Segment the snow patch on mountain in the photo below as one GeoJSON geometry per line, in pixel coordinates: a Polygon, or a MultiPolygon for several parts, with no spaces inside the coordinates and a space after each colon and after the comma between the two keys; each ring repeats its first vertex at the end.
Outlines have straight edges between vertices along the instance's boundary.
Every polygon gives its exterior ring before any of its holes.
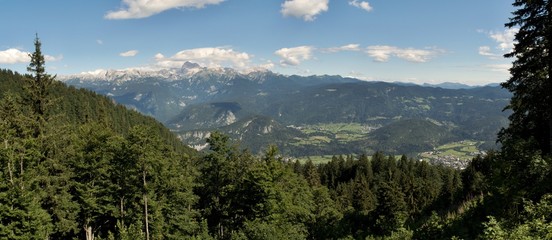
{"type": "Polygon", "coordinates": [[[263,81],[269,74],[273,74],[269,70],[263,69],[241,73],[236,70],[231,68],[215,67],[203,67],[196,63],[186,62],[179,68],[163,68],[163,69],[147,67],[138,68],[116,69],[105,70],[101,69],[85,72],[78,74],[58,76],[58,79],[66,82],[77,82],[81,84],[88,82],[90,83],[99,82],[108,82],[121,83],[133,80],[146,79],[150,78],[168,81],[187,80],[191,83],[195,82],[199,82],[204,79],[217,78],[228,81],[238,76],[242,76],[252,80],[263,81]]]}

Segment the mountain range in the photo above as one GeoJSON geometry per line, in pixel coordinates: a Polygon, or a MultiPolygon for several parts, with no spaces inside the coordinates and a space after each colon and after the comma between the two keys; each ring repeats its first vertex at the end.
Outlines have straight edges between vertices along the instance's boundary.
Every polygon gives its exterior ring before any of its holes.
{"type": "Polygon", "coordinates": [[[144,114],[152,116],[165,124],[186,143],[199,149],[205,145],[205,139],[213,129],[225,132],[255,153],[270,144],[276,144],[283,153],[295,156],[318,154],[342,154],[381,150],[394,153],[408,153],[429,150],[440,144],[451,141],[470,139],[492,146],[498,130],[507,124],[508,112],[502,111],[510,99],[510,94],[497,86],[473,87],[451,83],[421,86],[410,84],[371,82],[339,76],[287,76],[267,71],[256,71],[244,73],[228,68],[206,68],[187,61],[181,68],[157,70],[130,69],[126,70],[102,70],[59,78],[70,85],[91,90],[110,97],[116,101],[144,114]],[[331,124],[348,124],[364,130],[340,134],[331,124]]]}

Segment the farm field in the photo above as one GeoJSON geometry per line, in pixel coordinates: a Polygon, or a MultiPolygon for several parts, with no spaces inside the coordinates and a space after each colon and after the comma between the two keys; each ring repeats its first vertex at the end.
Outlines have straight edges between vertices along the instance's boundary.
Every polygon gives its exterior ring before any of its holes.
{"type": "Polygon", "coordinates": [[[461,169],[465,168],[471,159],[479,154],[485,154],[485,151],[478,150],[478,146],[484,142],[473,141],[471,140],[465,140],[463,141],[455,142],[446,144],[438,147],[433,151],[424,152],[419,154],[418,159],[428,161],[434,164],[441,164],[461,169]]]}
{"type": "MultiPolygon", "coordinates": [[[[461,168],[471,161],[471,159],[479,154],[485,154],[485,152],[478,149],[478,146],[483,142],[469,140],[455,142],[449,143],[436,147],[434,151],[423,152],[418,154],[417,158],[435,164],[442,164],[454,166],[461,168]]],[[[323,164],[329,162],[334,155],[311,155],[297,158],[302,164],[310,160],[315,164],[323,164]]],[[[402,156],[401,155],[394,156],[398,159],[402,156]]]]}
{"type": "Polygon", "coordinates": [[[361,124],[357,123],[334,123],[330,124],[325,124],[307,125],[296,127],[305,134],[307,135],[307,138],[298,139],[299,141],[293,144],[300,145],[310,145],[315,144],[328,143],[333,141],[337,141],[342,143],[346,143],[361,140],[367,138],[367,134],[371,131],[375,129],[376,127],[361,124]]]}

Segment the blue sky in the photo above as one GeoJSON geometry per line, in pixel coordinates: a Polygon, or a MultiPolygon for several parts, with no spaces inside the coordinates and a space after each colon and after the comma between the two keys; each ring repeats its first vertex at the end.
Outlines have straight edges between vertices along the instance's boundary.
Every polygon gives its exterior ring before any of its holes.
{"type": "Polygon", "coordinates": [[[33,51],[33,39],[37,32],[43,44],[43,51],[47,56],[47,70],[53,74],[63,75],[105,69],[125,69],[129,68],[152,69],[179,67],[187,60],[211,67],[231,67],[244,72],[260,69],[268,69],[281,74],[318,75],[324,74],[348,76],[371,80],[425,83],[455,82],[477,85],[506,81],[511,60],[501,56],[511,50],[516,29],[506,29],[504,25],[513,9],[509,0],[464,0],[460,1],[426,0],[417,1],[397,0],[110,0],[100,1],[78,0],[0,0],[0,67],[24,72],[28,61],[27,53],[33,51]]]}

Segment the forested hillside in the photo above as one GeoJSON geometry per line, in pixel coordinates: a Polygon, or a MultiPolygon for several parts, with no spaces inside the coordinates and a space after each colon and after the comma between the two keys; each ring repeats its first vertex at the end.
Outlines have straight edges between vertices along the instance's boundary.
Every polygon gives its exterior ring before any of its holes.
{"type": "MultiPolygon", "coordinates": [[[[151,117],[145,116],[135,111],[129,110],[124,106],[116,103],[111,99],[88,90],[84,89],[79,89],[54,80],[49,88],[48,94],[52,102],[48,107],[49,114],[53,116],[52,120],[64,125],[74,125],[83,124],[91,122],[102,122],[107,128],[116,133],[121,134],[126,134],[133,126],[140,125],[148,125],[168,144],[188,153],[192,153],[193,151],[183,146],[175,136],[159,122],[151,117]]],[[[24,104],[25,81],[29,81],[30,75],[24,75],[5,69],[0,69],[0,97],[17,101],[13,104],[21,103],[24,104]]],[[[17,108],[22,108],[22,106],[17,106],[17,108]]]]}
{"type": "MultiPolygon", "coordinates": [[[[80,238],[139,239],[181,239],[185,238],[210,239],[314,239],[395,235],[413,236],[414,232],[404,227],[420,225],[418,218],[438,209],[448,209],[448,204],[458,202],[462,192],[462,183],[459,171],[403,158],[399,161],[378,153],[371,160],[366,156],[337,157],[326,165],[316,166],[309,162],[305,165],[284,161],[273,146],[261,157],[256,157],[229,141],[228,137],[216,132],[208,137],[209,150],[205,155],[194,157],[194,153],[183,147],[157,122],[113,103],[108,99],[87,91],[64,86],[38,67],[33,68],[33,74],[23,76],[4,69],[0,76],[3,92],[0,113],[3,145],[0,152],[2,162],[0,192],[1,214],[0,237],[8,239],[80,238]]],[[[262,119],[252,119],[252,128],[255,121],[267,121],[262,119]]]]}

